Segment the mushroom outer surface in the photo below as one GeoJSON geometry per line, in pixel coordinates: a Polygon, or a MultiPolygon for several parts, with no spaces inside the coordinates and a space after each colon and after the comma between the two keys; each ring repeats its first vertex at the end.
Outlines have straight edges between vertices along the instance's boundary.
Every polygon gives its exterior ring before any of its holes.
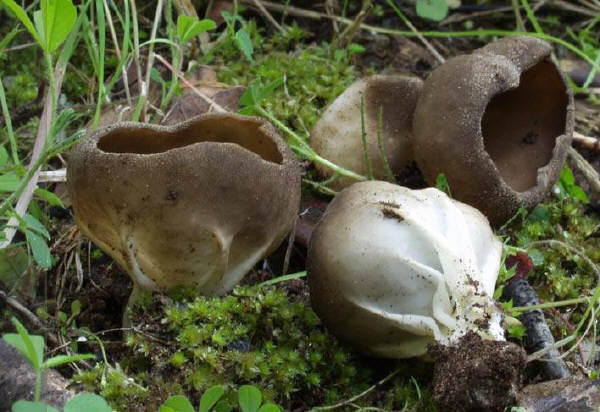
{"type": "Polygon", "coordinates": [[[146,290],[163,289],[181,285],[195,285],[202,294],[222,294],[234,287],[258,261],[276,248],[293,226],[299,209],[300,191],[300,169],[291,151],[270,124],[258,118],[227,113],[203,115],[174,126],[161,126],[136,123],[116,124],[91,133],[71,151],[67,172],[68,187],[77,223],[82,232],[127,270],[136,285],[146,290]]]}
{"type": "MultiPolygon", "coordinates": [[[[386,171],[377,136],[379,112],[382,109],[382,120],[381,137],[390,168],[395,173],[399,172],[413,161],[412,146],[411,147],[413,113],[423,82],[417,78],[398,76],[373,75],[357,81],[342,93],[326,110],[311,131],[310,144],[319,155],[336,164],[366,176],[367,170],[362,140],[361,97],[363,97],[367,148],[372,166],[374,177],[382,180],[387,178],[386,171]]],[[[332,186],[336,188],[342,188],[356,182],[349,178],[340,178],[332,186]]],[[[334,173],[326,167],[318,166],[320,173],[330,178],[334,173]]]]}
{"type": "Polygon", "coordinates": [[[537,38],[513,37],[498,40],[468,55],[453,58],[432,72],[425,82],[415,111],[413,127],[415,159],[426,180],[433,185],[440,173],[445,173],[454,197],[480,209],[495,226],[501,225],[516,212],[521,205],[529,208],[539,203],[552,187],[560,175],[572,137],[574,125],[574,107],[572,93],[560,71],[551,60],[551,46],[537,38]]]}
{"type": "Polygon", "coordinates": [[[481,325],[482,335],[503,340],[499,314],[491,300],[500,264],[502,245],[493,233],[486,218],[474,208],[453,200],[437,189],[412,190],[385,182],[369,181],[354,184],[340,192],[330,204],[314,231],[308,248],[307,269],[312,307],[330,332],[369,355],[388,358],[405,358],[425,355],[429,344],[435,342],[447,344],[481,325]]]}

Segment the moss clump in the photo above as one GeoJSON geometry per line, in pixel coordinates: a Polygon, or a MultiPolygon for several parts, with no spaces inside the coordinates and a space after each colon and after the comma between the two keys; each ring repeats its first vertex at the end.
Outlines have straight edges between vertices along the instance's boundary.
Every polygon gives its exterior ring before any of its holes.
{"type": "Polygon", "coordinates": [[[352,63],[352,52],[340,49],[331,55],[328,45],[316,46],[305,46],[299,51],[296,46],[304,39],[305,35],[299,27],[293,25],[286,34],[278,33],[266,40],[262,37],[261,32],[252,21],[245,27],[252,39],[255,50],[254,62],[250,63],[242,58],[236,45],[231,39],[227,39],[217,46],[213,52],[204,58],[204,63],[209,63],[215,67],[219,80],[229,84],[246,86],[256,81],[266,84],[283,78],[283,86],[279,88],[263,102],[265,108],[277,118],[295,130],[307,134],[318,119],[322,110],[347,88],[356,79],[357,74],[352,63]]]}
{"type": "MultiPolygon", "coordinates": [[[[557,240],[578,250],[596,264],[600,263],[600,216],[584,203],[570,197],[557,200],[553,199],[536,207],[528,216],[508,229],[509,243],[525,248],[533,242],[547,240],[557,240]]],[[[596,283],[594,270],[580,255],[567,248],[556,244],[552,245],[541,243],[530,248],[528,252],[534,261],[534,270],[529,279],[543,300],[552,301],[575,298],[590,294],[596,283]]]]}
{"type": "Polygon", "coordinates": [[[420,389],[413,375],[427,383],[432,371],[428,364],[403,362],[399,363],[363,358],[338,342],[324,330],[314,312],[302,302],[293,302],[281,288],[241,287],[228,296],[216,298],[200,297],[178,303],[161,295],[155,295],[155,301],[144,313],[138,312],[134,315],[140,333],[128,335],[129,354],[119,362],[130,377],[147,391],[131,393],[131,386],[124,386],[122,382],[127,380],[123,375],[120,382],[115,376],[106,389],[100,382],[99,371],[88,372],[78,378],[103,395],[119,410],[131,410],[140,404],[159,405],[170,395],[183,393],[195,401],[209,387],[218,384],[235,391],[242,384],[253,384],[260,388],[265,398],[278,404],[288,410],[306,410],[313,406],[335,403],[355,396],[397,368],[403,369],[391,381],[356,401],[357,404],[384,407],[391,411],[418,404],[428,410],[433,410],[426,386],[420,389]]]}

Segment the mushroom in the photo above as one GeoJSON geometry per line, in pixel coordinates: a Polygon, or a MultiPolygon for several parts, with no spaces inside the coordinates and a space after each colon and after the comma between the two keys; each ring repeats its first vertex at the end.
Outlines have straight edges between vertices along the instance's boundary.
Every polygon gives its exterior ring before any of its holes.
{"type": "Polygon", "coordinates": [[[543,41],[526,36],[501,39],[477,50],[472,54],[451,59],[432,72],[425,82],[414,115],[414,152],[417,163],[427,181],[433,185],[440,172],[445,174],[455,198],[476,207],[484,213],[493,225],[500,225],[514,214],[521,205],[530,208],[542,200],[559,177],[571,142],[574,125],[574,108],[572,94],[561,72],[551,59],[551,46],[543,41]]]}
{"type": "MultiPolygon", "coordinates": [[[[379,113],[382,109],[381,139],[389,167],[393,173],[398,173],[413,161],[411,142],[413,112],[422,84],[421,79],[409,77],[375,75],[356,81],[338,97],[326,110],[311,132],[310,141],[311,145],[318,154],[332,162],[363,175],[368,173],[362,141],[361,98],[363,98],[367,149],[372,167],[374,177],[378,179],[386,179],[388,175],[378,140],[379,113]]],[[[337,188],[345,187],[355,182],[347,178],[340,178],[333,186],[337,188]]],[[[319,167],[319,171],[326,177],[331,177],[334,172],[324,167],[319,167]]]]}
{"type": "Polygon", "coordinates": [[[492,298],[501,260],[502,244],[494,234],[485,217],[476,209],[452,199],[437,189],[412,190],[385,182],[369,181],[354,184],[340,192],[330,204],[314,231],[309,246],[307,261],[308,279],[312,306],[330,332],[369,355],[390,358],[407,358],[426,354],[430,343],[452,344],[471,331],[496,340],[503,340],[500,309],[496,307],[492,298]]]}
{"type": "Polygon", "coordinates": [[[202,295],[221,295],[235,286],[258,261],[276,248],[293,226],[299,209],[300,191],[300,169],[291,151],[270,124],[261,119],[228,113],[203,115],[174,126],[161,126],[128,122],[106,127],[87,136],[70,154],[67,174],[69,191],[77,224],[83,233],[120,264],[134,281],[134,291],[164,289],[182,285],[194,285],[202,295]]]}

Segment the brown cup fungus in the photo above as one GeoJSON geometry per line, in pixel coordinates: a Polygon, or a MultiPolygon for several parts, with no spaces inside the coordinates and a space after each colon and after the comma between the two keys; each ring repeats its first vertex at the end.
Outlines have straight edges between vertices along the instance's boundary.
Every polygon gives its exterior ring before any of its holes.
{"type": "Polygon", "coordinates": [[[434,184],[438,175],[443,172],[447,177],[453,197],[476,207],[484,213],[493,225],[500,225],[513,215],[521,205],[529,208],[540,202],[559,177],[572,137],[574,125],[574,107],[572,94],[561,72],[551,60],[551,48],[548,43],[534,38],[512,37],[493,42],[469,55],[453,58],[432,72],[425,82],[415,110],[413,128],[415,158],[428,183],[434,184]]]}
{"type": "Polygon", "coordinates": [[[77,224],[83,233],[127,270],[134,282],[134,292],[139,288],[147,290],[165,289],[182,285],[194,285],[201,294],[220,295],[233,288],[258,261],[276,248],[293,226],[299,208],[300,192],[300,170],[291,151],[272,126],[261,119],[227,113],[203,115],[174,126],[162,126],[134,123],[120,123],[94,132],[75,147],[69,158],[68,185],[77,224]]]}
{"type": "MultiPolygon", "coordinates": [[[[379,111],[382,110],[381,139],[385,154],[392,172],[396,174],[413,161],[412,148],[412,116],[422,84],[421,79],[408,77],[375,75],[357,81],[342,93],[326,110],[311,132],[310,141],[311,145],[318,154],[338,165],[365,176],[367,175],[367,166],[362,142],[361,97],[364,103],[364,110],[367,150],[375,179],[386,180],[388,176],[378,138],[379,111]]],[[[342,188],[356,182],[348,178],[340,178],[332,187],[342,188]]],[[[321,174],[330,177],[334,174],[329,168],[318,167],[321,174]]]]}

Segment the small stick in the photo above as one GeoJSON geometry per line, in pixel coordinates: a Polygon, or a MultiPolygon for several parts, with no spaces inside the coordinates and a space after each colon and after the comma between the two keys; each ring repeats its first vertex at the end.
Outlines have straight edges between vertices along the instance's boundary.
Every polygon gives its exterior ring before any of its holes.
{"type": "Polygon", "coordinates": [[[357,395],[347,400],[338,403],[333,405],[328,406],[316,407],[311,409],[311,412],[318,411],[323,411],[337,409],[352,403],[359,399],[383,384],[390,380],[400,372],[401,368],[398,368],[382,379],[364,391],[357,395]]]}
{"type": "Polygon", "coordinates": [[[569,159],[573,162],[575,167],[580,170],[590,185],[593,190],[600,193],[600,176],[589,162],[578,153],[574,148],[570,147],[568,150],[569,159]]]}
{"type": "Polygon", "coordinates": [[[295,239],[296,228],[298,220],[298,216],[297,215],[295,220],[293,224],[292,229],[289,235],[287,248],[286,251],[283,264],[282,273],[284,274],[288,272],[289,264],[291,256],[291,252],[292,252],[295,239]]]}
{"type": "Polygon", "coordinates": [[[591,137],[583,135],[577,132],[573,132],[573,141],[578,143],[590,150],[594,150],[595,151],[600,152],[600,142],[598,139],[591,137]]]}
{"type": "Polygon", "coordinates": [[[392,0],[388,0],[388,3],[394,10],[407,27],[412,31],[421,42],[440,64],[442,64],[445,62],[445,58],[432,46],[430,42],[426,39],[421,34],[405,15],[401,11],[397,6],[392,0]]]}
{"type": "Polygon", "coordinates": [[[15,299],[7,295],[6,291],[0,290],[0,300],[10,307],[24,318],[31,324],[37,328],[41,330],[45,331],[48,339],[54,346],[58,346],[59,342],[58,338],[52,333],[48,331],[48,329],[40,319],[36,315],[15,299]]]}
{"type": "Polygon", "coordinates": [[[286,30],[278,23],[268,11],[261,2],[260,0],[253,0],[253,2],[259,10],[267,19],[272,24],[283,34],[285,34],[286,30]]]}
{"type": "Polygon", "coordinates": [[[372,7],[372,0],[364,0],[360,11],[350,25],[343,30],[341,34],[334,39],[331,44],[331,48],[332,50],[345,47],[352,39],[355,34],[361,26],[363,21],[368,15],[372,7]]]}

